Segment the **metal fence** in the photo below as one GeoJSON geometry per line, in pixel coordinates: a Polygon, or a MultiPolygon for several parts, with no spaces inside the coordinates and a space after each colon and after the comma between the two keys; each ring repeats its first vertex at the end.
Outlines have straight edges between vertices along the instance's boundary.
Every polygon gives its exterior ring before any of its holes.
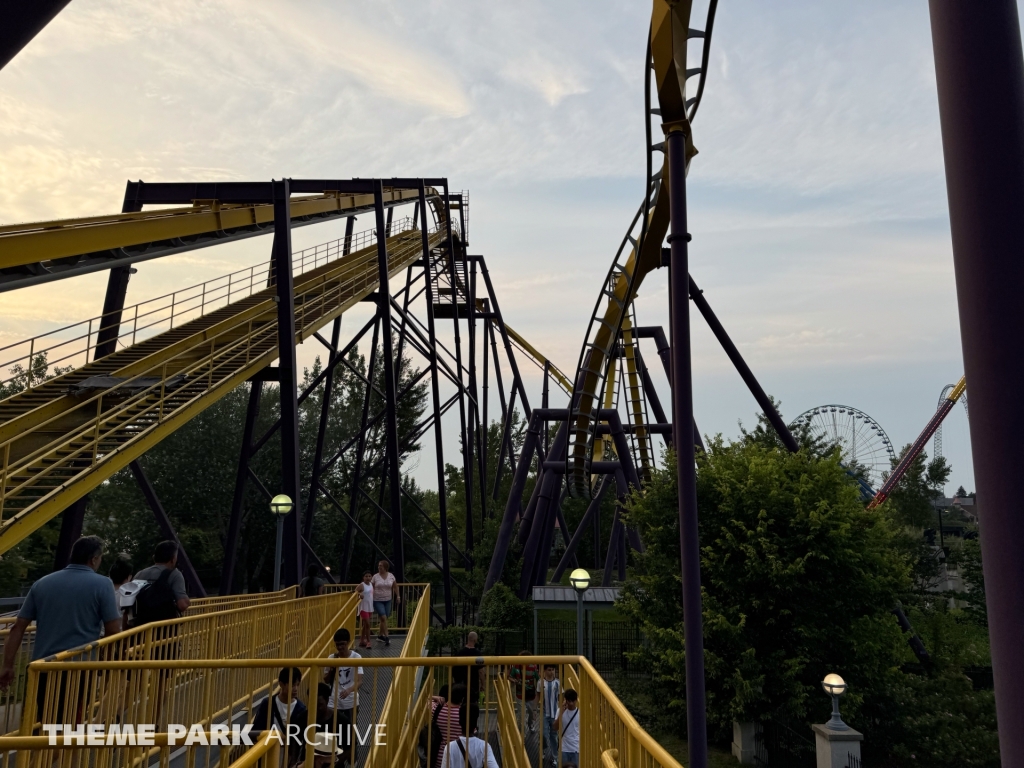
{"type": "MultiPolygon", "coordinates": [[[[640,677],[646,674],[643,665],[629,658],[629,654],[645,644],[645,638],[641,629],[630,622],[618,621],[614,622],[596,622],[590,627],[585,627],[584,648],[585,655],[597,671],[624,674],[630,677],[640,677]]],[[[574,655],[577,649],[576,640],[576,623],[562,621],[546,621],[537,623],[536,652],[542,655],[574,655]]],[[[479,632],[479,644],[485,653],[492,655],[515,655],[523,651],[534,651],[533,630],[484,630],[479,632]]],[[[459,648],[443,648],[439,655],[450,655],[459,648]]]]}
{"type": "Polygon", "coordinates": [[[776,768],[816,768],[816,751],[814,739],[802,734],[780,720],[768,720],[757,724],[755,732],[755,765],[776,768]]]}

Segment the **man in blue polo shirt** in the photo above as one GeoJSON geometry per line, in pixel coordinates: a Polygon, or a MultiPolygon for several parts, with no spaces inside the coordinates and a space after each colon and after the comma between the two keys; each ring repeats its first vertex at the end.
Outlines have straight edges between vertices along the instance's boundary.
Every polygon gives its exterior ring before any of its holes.
{"type": "Polygon", "coordinates": [[[39,579],[33,584],[17,617],[4,648],[3,666],[0,670],[0,688],[7,688],[13,680],[15,655],[21,644],[25,630],[34,619],[37,625],[32,660],[39,659],[92,642],[121,631],[121,618],[111,580],[97,573],[103,554],[103,541],[95,536],[86,536],[77,540],[73,546],[69,566],[39,579]]]}

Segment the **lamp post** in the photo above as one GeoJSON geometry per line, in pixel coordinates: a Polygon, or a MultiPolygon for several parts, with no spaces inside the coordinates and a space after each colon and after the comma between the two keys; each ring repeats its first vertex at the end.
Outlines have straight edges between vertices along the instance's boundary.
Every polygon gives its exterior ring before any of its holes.
{"type": "Polygon", "coordinates": [[[585,593],[589,587],[591,578],[589,573],[585,569],[577,568],[570,575],[570,583],[575,590],[577,595],[577,656],[584,656],[584,650],[583,635],[584,619],[583,598],[585,593]]]}
{"type": "Polygon", "coordinates": [[[837,674],[831,673],[826,675],[822,683],[823,690],[832,697],[833,705],[833,709],[831,719],[826,723],[826,727],[832,730],[839,730],[841,731],[850,730],[849,726],[843,722],[840,716],[838,701],[840,696],[844,694],[848,687],[844,680],[837,674]]]}
{"type": "Polygon", "coordinates": [[[275,592],[281,589],[281,569],[283,534],[283,525],[285,517],[291,512],[294,506],[292,499],[284,494],[278,494],[270,501],[270,509],[276,520],[276,537],[274,567],[274,579],[273,588],[275,592]]]}

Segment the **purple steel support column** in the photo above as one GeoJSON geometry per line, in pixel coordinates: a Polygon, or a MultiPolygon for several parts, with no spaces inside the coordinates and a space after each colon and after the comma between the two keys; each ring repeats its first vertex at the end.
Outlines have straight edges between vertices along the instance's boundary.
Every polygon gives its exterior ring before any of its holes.
{"type": "MultiPolygon", "coordinates": [[[[535,482],[529,499],[525,508],[520,516],[520,527],[517,542],[518,546],[523,546],[528,538],[534,518],[545,471],[543,466],[539,466],[538,471],[535,477],[535,482]]],[[[539,443],[538,444],[538,456],[540,456],[539,443]]]]}
{"type": "Polygon", "coordinates": [[[515,388],[510,393],[509,402],[506,403],[503,381],[496,343],[493,323],[491,323],[489,332],[493,359],[495,376],[499,394],[499,400],[501,407],[502,432],[499,447],[499,452],[495,466],[495,475],[492,493],[492,500],[497,500],[498,492],[504,468],[504,461],[507,455],[511,472],[515,474],[515,464],[511,440],[509,414],[514,408],[515,388]]]}
{"type": "Polygon", "coordinates": [[[559,583],[564,572],[574,562],[578,548],[587,530],[587,526],[595,515],[599,516],[601,502],[609,486],[608,477],[606,474],[602,479],[597,493],[591,500],[571,539],[567,544],[565,552],[555,569],[552,576],[552,583],[559,583]]]}
{"type": "Polygon", "coordinates": [[[519,512],[522,496],[534,453],[537,447],[539,435],[537,424],[539,417],[532,417],[530,422],[500,526],[495,546],[485,583],[485,591],[489,590],[501,577],[511,540],[515,522],[519,512]]]}
{"type": "Polygon", "coordinates": [[[297,362],[296,357],[296,336],[290,220],[290,179],[273,182],[275,228],[272,250],[273,277],[276,287],[280,388],[282,463],[282,491],[293,500],[293,509],[284,520],[284,541],[282,571],[282,586],[297,584],[301,577],[301,498],[297,362]]]}
{"type": "Polygon", "coordinates": [[[488,343],[491,323],[489,318],[485,318],[483,322],[483,336],[482,345],[483,363],[481,412],[482,436],[480,455],[480,479],[481,501],[483,507],[487,509],[486,498],[487,472],[489,445],[488,401],[489,397],[489,348],[488,343]]]}
{"type": "Polygon", "coordinates": [[[329,371],[324,384],[322,403],[314,454],[310,485],[303,524],[303,537],[306,542],[310,541],[312,537],[313,520],[316,512],[319,481],[322,468],[323,452],[333,391],[334,369],[337,363],[339,348],[342,317],[338,316],[334,321],[332,330],[331,345],[327,367],[329,371]]]}
{"type": "MultiPolygon", "coordinates": [[[[447,179],[443,179],[443,197],[448,253],[450,261],[450,275],[452,298],[454,341],[456,364],[455,372],[458,379],[457,386],[461,391],[459,399],[461,451],[463,460],[463,473],[464,481],[471,482],[470,476],[472,471],[471,460],[471,451],[467,434],[467,419],[463,383],[463,371],[461,351],[461,339],[459,323],[458,298],[458,276],[456,268],[456,251],[452,232],[451,207],[447,179]]],[[[468,491],[469,486],[467,483],[465,496],[466,508],[466,520],[465,547],[467,552],[472,552],[473,544],[472,495],[468,491]]]]}
{"type": "Polygon", "coordinates": [[[671,226],[668,240],[671,248],[670,285],[670,324],[672,348],[672,388],[674,439],[676,448],[684,625],[687,724],[690,768],[707,768],[708,760],[700,569],[700,557],[694,444],[686,433],[692,431],[693,419],[689,314],[689,289],[685,177],[686,169],[684,124],[666,125],[666,142],[668,157],[671,226]]]}
{"type": "Polygon", "coordinates": [[[382,349],[382,365],[385,382],[385,425],[389,495],[389,511],[391,518],[392,556],[393,568],[396,580],[400,582],[405,579],[404,536],[401,501],[400,460],[397,426],[397,392],[392,335],[387,245],[384,232],[383,184],[378,180],[374,189],[377,239],[378,281],[378,309],[381,325],[382,349]]]}
{"type": "MultiPolygon", "coordinates": [[[[467,273],[466,279],[467,302],[468,372],[469,412],[467,437],[469,449],[470,469],[466,478],[466,493],[468,499],[474,495],[474,474],[477,469],[474,465],[474,459],[478,459],[479,420],[476,359],[475,264],[467,260],[463,263],[467,273]]],[[[481,531],[485,518],[485,506],[481,510],[481,531]]],[[[479,484],[482,492],[484,483],[482,477],[479,484]]],[[[480,495],[485,499],[485,492],[480,495]]]]}
{"type": "MultiPolygon", "coordinates": [[[[668,423],[668,419],[657,393],[649,371],[642,357],[639,353],[639,347],[637,344],[636,351],[636,357],[638,365],[640,369],[643,390],[650,405],[655,418],[656,423],[668,423]]],[[[671,435],[664,435],[665,442],[670,449],[673,445],[671,435]]],[[[700,449],[704,450],[702,444],[700,449]]]]}
{"type": "MultiPolygon", "coordinates": [[[[549,507],[555,502],[554,495],[561,482],[561,475],[553,471],[549,470],[544,472],[538,481],[541,485],[534,517],[523,552],[523,565],[520,588],[520,599],[526,599],[529,595],[538,556],[542,555],[541,549],[549,528],[553,523],[553,517],[550,513],[549,507]]],[[[568,426],[567,421],[562,421],[552,444],[550,455],[564,457],[568,426]]],[[[545,417],[552,414],[544,411],[534,411],[545,417]]]]}
{"type": "Polygon", "coordinates": [[[480,270],[485,282],[492,309],[497,319],[498,328],[502,338],[507,357],[513,376],[512,388],[515,388],[518,392],[523,406],[525,417],[529,420],[531,413],[529,402],[508,335],[501,312],[485,261],[481,257],[480,262],[480,270]]]}
{"type": "MultiPolygon", "coordinates": [[[[555,508],[556,522],[560,530],[563,542],[565,544],[567,554],[569,549],[570,539],[569,530],[562,507],[568,490],[563,486],[560,498],[555,508]]],[[[579,564],[575,554],[570,554],[572,568],[578,568],[579,564]]],[[[550,556],[553,545],[553,537],[552,539],[552,546],[548,550],[548,560],[550,560],[550,556]]],[[[552,580],[557,582],[557,578],[552,580]]]]}
{"type": "Polygon", "coordinates": [[[557,499],[552,499],[548,507],[546,522],[540,550],[535,561],[533,586],[542,586],[547,584],[547,575],[554,543],[556,526],[562,518],[560,507],[568,493],[563,482],[561,485],[561,490],[557,499]]]}
{"type": "Polygon", "coordinates": [[[481,507],[481,531],[487,516],[486,468],[485,457],[487,439],[486,422],[486,412],[487,341],[485,332],[483,338],[484,369],[483,378],[484,408],[482,410],[479,397],[480,389],[477,379],[475,361],[477,338],[476,324],[477,320],[476,293],[477,263],[474,259],[470,263],[470,326],[473,363],[470,367],[475,420],[475,442],[479,495],[481,507]]]}
{"type": "Polygon", "coordinates": [[[251,381],[250,386],[250,395],[243,430],[234,494],[225,545],[225,551],[219,591],[222,595],[232,594],[234,573],[237,555],[238,542],[240,535],[245,492],[249,470],[249,463],[252,453],[252,440],[256,421],[258,417],[263,387],[263,381],[251,381]]]}
{"type": "Polygon", "coordinates": [[[131,461],[129,466],[165,538],[174,541],[178,547],[178,566],[193,596],[206,598],[207,594],[174,528],[153,487],[146,476],[138,460],[131,461]]]}
{"type": "MultiPolygon", "coordinates": [[[[671,387],[672,376],[671,367],[671,349],[663,329],[659,326],[636,327],[634,331],[636,338],[653,338],[667,378],[671,387]]],[[[694,419],[692,429],[694,447],[703,453],[705,450],[700,432],[694,419]]]]}
{"type": "Polygon", "coordinates": [[[1024,767],[1024,655],[1020,652],[1024,627],[1024,559],[1019,550],[1024,537],[1024,508],[1019,489],[1020,468],[1024,463],[1024,413],[1018,404],[1024,385],[1024,216],[1024,64],[1017,4],[1012,0],[990,0],[982,3],[963,0],[929,0],[964,363],[971,410],[970,430],[978,498],[983,508],[980,535],[984,569],[1001,759],[1005,768],[1024,767]]]}
{"type": "Polygon", "coordinates": [[[4,9],[4,24],[0,31],[0,70],[8,63],[67,5],[70,0],[35,0],[30,3],[6,3],[4,9]]]}
{"type": "Polygon", "coordinates": [[[419,214],[424,264],[424,275],[426,291],[426,305],[428,336],[430,342],[431,392],[431,401],[434,420],[435,456],[438,484],[438,495],[439,523],[442,548],[442,576],[444,587],[445,611],[445,623],[451,625],[454,620],[448,535],[447,501],[440,399],[434,311],[434,298],[430,264],[431,252],[427,230],[427,208],[424,182],[419,183],[419,198],[416,209],[419,214]]]}
{"type": "Polygon", "coordinates": [[[603,569],[602,587],[610,587],[612,583],[612,579],[616,559],[619,552],[618,539],[621,535],[622,524],[620,520],[620,507],[616,505],[611,524],[611,531],[603,569]]]}
{"type": "MultiPolygon", "coordinates": [[[[618,412],[613,409],[602,409],[601,418],[607,420],[609,424],[609,433],[615,445],[621,467],[621,472],[629,486],[637,490],[640,490],[640,480],[633,459],[629,444],[626,439],[618,412]]],[[[626,529],[630,546],[636,551],[642,553],[644,549],[638,531],[634,528],[630,527],[626,529]]],[[[625,498],[629,491],[628,487],[620,491],[620,497],[625,498]]]]}
{"type": "Polygon", "coordinates": [[[689,294],[693,301],[758,404],[762,411],[773,427],[786,448],[795,454],[799,449],[798,444],[770,399],[761,386],[704,297],[702,292],[690,276],[689,279],[689,294]]]}
{"type": "Polygon", "coordinates": [[[75,541],[81,537],[85,513],[88,500],[88,494],[77,500],[62,512],[61,528],[55,553],[54,571],[63,569],[69,564],[72,548],[75,541]]]}
{"type": "Polygon", "coordinates": [[[344,255],[350,254],[351,250],[354,225],[356,221],[357,217],[353,216],[347,217],[346,224],[345,237],[344,237],[342,253],[344,255]]]}
{"type": "MultiPolygon", "coordinates": [[[[546,359],[543,366],[542,391],[542,409],[549,409],[549,400],[550,362],[546,359]]],[[[550,449],[550,425],[546,421],[544,424],[544,437],[543,442],[546,453],[550,449]]]]}

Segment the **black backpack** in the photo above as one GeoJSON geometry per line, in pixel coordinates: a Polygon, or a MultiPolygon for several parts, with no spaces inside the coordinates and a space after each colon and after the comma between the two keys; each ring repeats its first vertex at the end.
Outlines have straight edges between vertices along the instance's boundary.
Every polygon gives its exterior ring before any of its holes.
{"type": "Polygon", "coordinates": [[[165,568],[157,579],[144,585],[137,594],[135,602],[135,616],[134,625],[138,626],[152,622],[179,618],[180,614],[174,592],[169,582],[173,570],[165,568]]]}

